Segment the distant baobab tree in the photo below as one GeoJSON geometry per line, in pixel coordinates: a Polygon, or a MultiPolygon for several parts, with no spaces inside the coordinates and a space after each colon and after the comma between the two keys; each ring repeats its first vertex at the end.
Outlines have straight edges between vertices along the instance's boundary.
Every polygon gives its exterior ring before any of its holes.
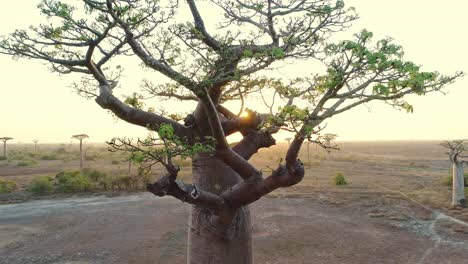
{"type": "Polygon", "coordinates": [[[10,137],[2,137],[1,136],[0,141],[3,141],[4,146],[3,147],[3,156],[6,160],[7,156],[7,149],[6,147],[7,141],[14,139],[10,137]]]}
{"type": "Polygon", "coordinates": [[[461,154],[467,150],[467,141],[463,140],[454,140],[452,141],[446,141],[441,143],[441,146],[448,149],[449,160],[451,161],[452,165],[452,202],[452,206],[466,206],[466,200],[464,190],[465,183],[464,180],[464,171],[463,166],[466,161],[460,159],[467,157],[461,154]]]}
{"type": "Polygon", "coordinates": [[[322,136],[322,141],[320,142],[316,142],[318,143],[324,147],[327,151],[328,152],[330,152],[331,149],[337,148],[337,145],[333,142],[336,140],[337,136],[336,134],[327,133],[322,136]]]}
{"type": "Polygon", "coordinates": [[[79,140],[80,144],[80,169],[81,171],[84,167],[84,163],[83,146],[83,140],[87,138],[89,138],[89,136],[85,134],[77,134],[79,135],[74,135],[73,134],[72,139],[76,139],[79,140]]]}
{"type": "Polygon", "coordinates": [[[34,151],[37,152],[37,145],[39,140],[38,139],[34,139],[33,141],[34,145],[34,151]]]}

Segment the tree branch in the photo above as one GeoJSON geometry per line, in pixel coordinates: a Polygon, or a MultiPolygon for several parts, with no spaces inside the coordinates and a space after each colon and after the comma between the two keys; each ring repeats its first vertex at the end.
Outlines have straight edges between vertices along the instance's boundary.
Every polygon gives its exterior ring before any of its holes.
{"type": "Polygon", "coordinates": [[[201,33],[203,37],[202,40],[203,42],[214,50],[218,51],[220,50],[220,46],[219,42],[215,39],[207,32],[205,27],[204,22],[197,8],[194,0],[187,0],[187,2],[190,8],[195,24],[195,28],[201,33]]]}
{"type": "Polygon", "coordinates": [[[264,179],[258,179],[258,180],[242,182],[236,185],[232,188],[219,195],[233,208],[239,208],[254,202],[263,196],[281,187],[288,187],[297,184],[303,179],[305,171],[302,163],[298,160],[289,165],[281,165],[275,170],[274,170],[270,176],[264,179]]]}
{"type": "Polygon", "coordinates": [[[260,148],[268,148],[276,144],[275,140],[269,132],[263,131],[251,131],[245,135],[242,140],[231,149],[247,161],[256,153],[257,153],[260,148]]]}
{"type": "Polygon", "coordinates": [[[166,175],[161,178],[156,182],[152,184],[147,184],[147,190],[157,196],[162,197],[168,195],[175,197],[183,202],[187,202],[194,205],[209,209],[214,215],[218,215],[225,210],[225,204],[224,199],[219,196],[212,193],[201,190],[192,184],[188,184],[172,179],[172,176],[166,175]]]}
{"type": "Polygon", "coordinates": [[[248,116],[236,117],[237,118],[223,120],[221,123],[225,134],[227,136],[237,132],[242,132],[240,133],[245,134],[248,132],[253,130],[257,130],[259,125],[263,122],[260,116],[256,112],[248,110],[248,116]]]}
{"type": "Polygon", "coordinates": [[[155,114],[131,107],[124,103],[112,94],[112,86],[101,71],[96,66],[92,61],[92,55],[95,47],[91,45],[86,54],[87,67],[94,77],[100,84],[99,91],[99,95],[95,100],[102,108],[110,110],[121,119],[127,122],[144,127],[155,129],[164,123],[172,125],[175,134],[181,138],[186,137],[191,138],[191,130],[178,123],[173,120],[155,114]]]}
{"type": "Polygon", "coordinates": [[[235,171],[245,180],[252,178],[256,178],[261,177],[261,172],[259,171],[253,166],[230,148],[228,143],[216,108],[211,98],[205,88],[205,93],[200,94],[200,100],[205,111],[211,131],[212,131],[213,136],[216,140],[216,154],[229,166],[235,171]]]}

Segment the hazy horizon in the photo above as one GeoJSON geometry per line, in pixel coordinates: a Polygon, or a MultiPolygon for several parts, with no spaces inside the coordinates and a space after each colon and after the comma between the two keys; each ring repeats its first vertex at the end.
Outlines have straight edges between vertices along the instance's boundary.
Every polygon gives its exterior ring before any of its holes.
{"type": "MultiPolygon", "coordinates": [[[[0,65],[3,79],[0,83],[2,99],[0,110],[3,114],[0,120],[0,136],[9,136],[15,138],[11,143],[22,142],[26,144],[37,138],[40,143],[69,143],[72,134],[85,133],[90,136],[89,142],[103,142],[117,136],[144,137],[147,133],[146,129],[119,121],[100,107],[92,100],[86,100],[76,95],[69,86],[75,78],[70,75],[59,76],[49,71],[41,62],[22,59],[17,61],[0,54],[0,65]]],[[[468,71],[468,57],[465,46],[468,41],[465,27],[468,23],[468,18],[464,13],[468,8],[468,1],[454,0],[444,2],[416,0],[410,2],[402,0],[385,1],[346,0],[346,5],[355,7],[361,18],[343,36],[349,37],[364,27],[374,32],[377,38],[390,36],[405,49],[405,58],[423,66],[428,70],[436,70],[446,74],[452,74],[458,71],[468,71]]],[[[447,87],[445,96],[438,93],[425,96],[411,96],[407,99],[414,107],[413,115],[398,111],[383,103],[373,103],[336,116],[326,122],[328,126],[324,132],[338,134],[338,141],[439,141],[449,139],[468,138],[468,113],[465,108],[468,91],[468,82],[465,76],[447,87]]],[[[3,3],[0,19],[0,35],[5,35],[18,28],[25,28],[38,23],[40,16],[36,6],[38,1],[17,0],[19,1],[3,3]]],[[[125,73],[129,81],[122,84],[123,88],[117,92],[120,95],[139,90],[138,78],[151,74],[132,64],[125,73]]],[[[279,69],[279,73],[285,75],[292,71],[311,71],[299,66],[287,66],[291,69],[279,69]]],[[[276,138],[280,141],[292,135],[281,132],[276,138]]],[[[150,106],[161,105],[170,106],[153,100],[150,106]]],[[[201,11],[206,17],[207,11],[201,11]]]]}

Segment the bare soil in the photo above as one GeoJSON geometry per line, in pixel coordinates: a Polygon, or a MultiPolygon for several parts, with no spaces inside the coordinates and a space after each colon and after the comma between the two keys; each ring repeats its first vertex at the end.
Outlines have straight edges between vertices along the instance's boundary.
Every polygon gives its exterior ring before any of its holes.
{"type": "MultiPolygon", "coordinates": [[[[325,195],[320,198],[264,198],[252,206],[253,213],[254,257],[257,263],[465,263],[468,258],[467,236],[462,225],[449,221],[437,221],[434,214],[402,200],[390,207],[330,204],[325,195]]],[[[151,263],[185,263],[186,253],[187,222],[189,206],[169,198],[158,198],[145,193],[118,197],[69,198],[61,200],[45,200],[0,206],[0,232],[1,236],[0,253],[0,263],[73,263],[151,263]]],[[[373,198],[379,197],[374,193],[373,198]]]]}

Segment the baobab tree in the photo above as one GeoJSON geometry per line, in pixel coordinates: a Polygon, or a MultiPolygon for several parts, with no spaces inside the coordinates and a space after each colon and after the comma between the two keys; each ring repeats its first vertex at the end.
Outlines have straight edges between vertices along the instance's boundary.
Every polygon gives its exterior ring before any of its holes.
{"type": "Polygon", "coordinates": [[[463,74],[458,73],[448,76],[422,70],[414,63],[403,59],[403,48],[388,38],[375,41],[371,32],[362,29],[352,39],[333,42],[328,38],[335,33],[348,28],[357,17],[353,8],[347,8],[342,0],[234,1],[195,1],[91,0],[73,1],[43,0],[39,7],[42,14],[48,18],[47,23],[14,32],[0,41],[0,52],[18,58],[38,59],[47,63],[53,71],[63,74],[82,74],[83,80],[73,84],[78,93],[88,98],[93,98],[99,106],[114,113],[116,117],[135,125],[156,131],[167,142],[166,151],[182,155],[192,155],[193,184],[185,184],[177,180],[178,166],[156,154],[161,148],[152,147],[158,139],[141,140],[144,145],[142,161],[148,164],[162,163],[168,173],[147,189],[158,196],[168,195],[193,205],[190,216],[188,263],[252,263],[251,225],[249,205],[274,190],[298,184],[304,176],[304,168],[297,156],[305,140],[316,140],[320,124],[334,116],[371,101],[382,101],[411,113],[413,107],[403,98],[410,94],[422,95],[440,90],[463,74]],[[163,100],[189,100],[197,105],[181,124],[174,115],[157,113],[153,108],[147,109],[137,94],[123,100],[113,90],[126,83],[118,83],[123,68],[115,58],[133,56],[149,71],[157,73],[142,82],[146,92],[163,100]],[[265,176],[248,161],[261,148],[267,148],[275,144],[273,136],[281,128],[295,133],[282,164],[265,176]],[[260,93],[268,104],[271,113],[238,116],[229,101],[238,101],[242,109],[244,103],[257,107],[259,100],[252,103],[260,93]],[[303,71],[313,71],[289,78],[271,75],[271,69],[303,62],[303,71]],[[244,138],[231,148],[225,137],[239,131],[244,138]],[[207,12],[214,14],[209,21],[205,21],[207,12]],[[322,69],[310,66],[312,62],[322,65],[322,69]],[[181,14],[185,9],[189,14],[181,14]]]}
{"type": "Polygon", "coordinates": [[[468,162],[461,160],[467,156],[462,156],[463,152],[467,150],[467,141],[463,140],[455,140],[451,141],[446,141],[440,144],[450,151],[447,153],[452,164],[452,206],[466,206],[466,201],[464,189],[465,187],[464,170],[463,165],[468,162]]]}
{"type": "Polygon", "coordinates": [[[37,152],[37,145],[39,140],[38,139],[34,139],[33,141],[34,145],[34,151],[37,152]]]}
{"type": "Polygon", "coordinates": [[[85,134],[77,134],[79,135],[74,135],[73,134],[72,139],[76,139],[79,140],[80,154],[80,170],[83,170],[84,166],[84,159],[83,144],[83,140],[89,138],[89,136],[85,134]]]}
{"type": "Polygon", "coordinates": [[[14,139],[10,137],[0,137],[0,141],[4,142],[3,143],[3,158],[6,159],[7,157],[7,141],[14,139]]]}

